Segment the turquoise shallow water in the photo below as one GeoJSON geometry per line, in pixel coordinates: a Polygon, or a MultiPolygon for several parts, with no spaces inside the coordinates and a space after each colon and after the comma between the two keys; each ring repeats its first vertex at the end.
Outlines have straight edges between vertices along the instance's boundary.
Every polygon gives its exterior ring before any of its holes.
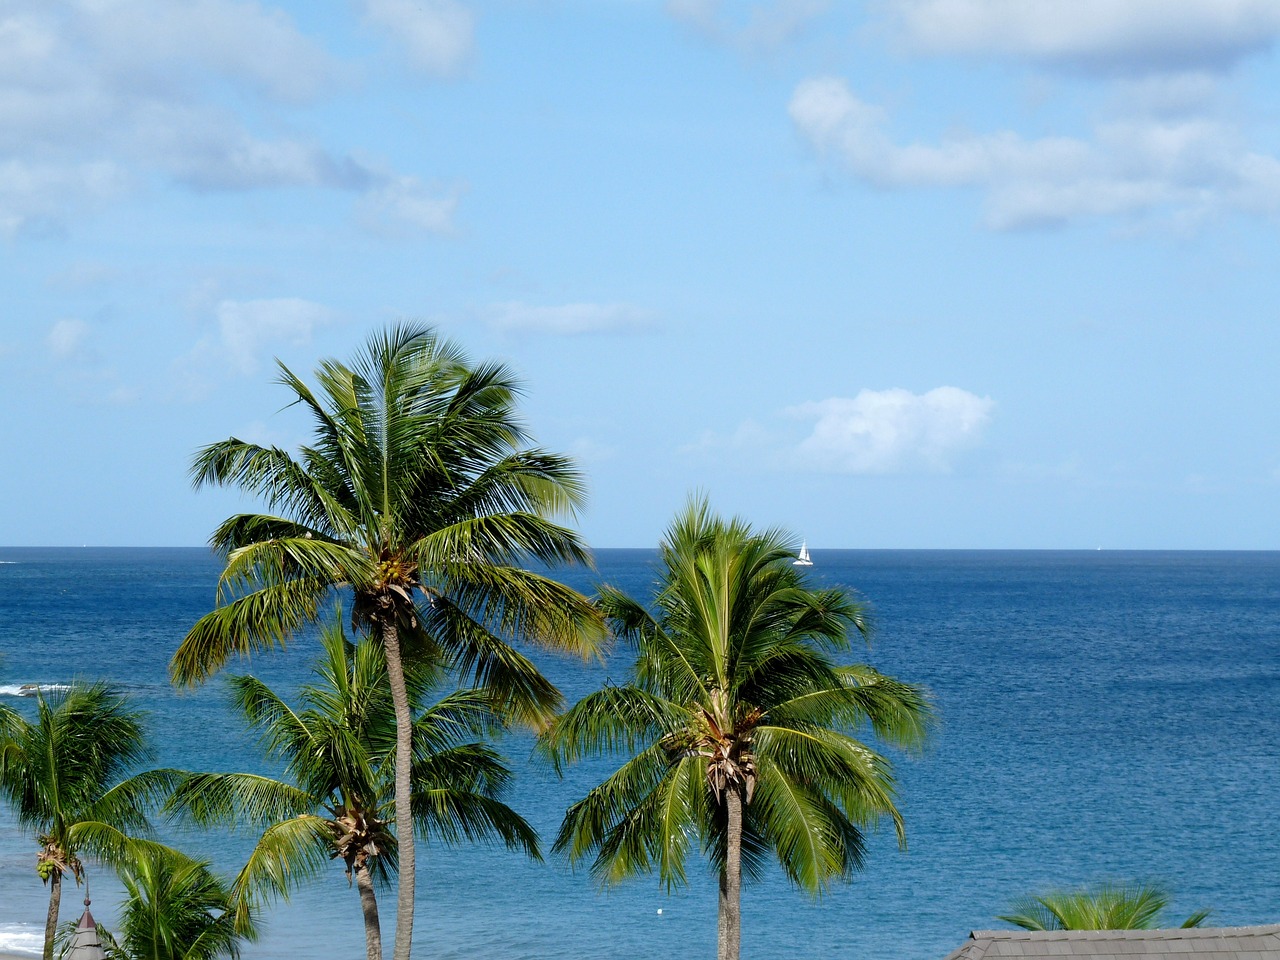
{"type": "MultiPolygon", "coordinates": [[[[815,956],[938,960],[1023,892],[1099,879],[1158,879],[1175,890],[1174,921],[1202,905],[1214,908],[1213,924],[1232,925],[1280,921],[1280,553],[814,551],[813,577],[854,587],[874,606],[878,634],[866,659],[887,672],[925,683],[935,694],[943,722],[927,754],[898,762],[910,849],[901,854],[887,829],[873,838],[867,870],[854,883],[813,904],[774,875],[744,891],[744,956],[756,959],[815,956]]],[[[164,667],[177,641],[212,602],[218,563],[203,550],[0,549],[0,697],[19,708],[30,702],[13,696],[18,684],[103,676],[122,684],[148,708],[160,763],[194,769],[258,769],[253,744],[226,710],[219,681],[191,694],[170,689],[164,667]]],[[[414,956],[426,958],[706,958],[714,955],[715,907],[712,878],[698,874],[690,888],[669,897],[653,879],[639,879],[606,895],[560,863],[530,864],[500,849],[424,850],[414,956]]],[[[245,959],[364,955],[357,898],[335,865],[331,878],[272,915],[263,941],[246,949],[245,959]]],[[[34,844],[0,814],[0,949],[36,949],[47,896],[33,872],[34,844]]],[[[528,737],[511,737],[504,746],[520,773],[509,801],[550,837],[564,808],[605,769],[600,763],[575,769],[565,783],[529,759],[528,737]]],[[[643,597],[651,580],[652,551],[600,551],[598,575],[643,597]]],[[[286,690],[305,678],[312,648],[305,637],[286,653],[258,658],[249,667],[286,690]]],[[[543,666],[572,697],[622,668],[542,658],[543,666]]],[[[231,868],[244,839],[193,834],[178,840],[231,868]]],[[[94,913],[110,924],[119,888],[95,871],[94,913]]],[[[67,892],[63,918],[75,916],[79,897],[67,892]]],[[[392,896],[382,904],[389,937],[392,896]]]]}

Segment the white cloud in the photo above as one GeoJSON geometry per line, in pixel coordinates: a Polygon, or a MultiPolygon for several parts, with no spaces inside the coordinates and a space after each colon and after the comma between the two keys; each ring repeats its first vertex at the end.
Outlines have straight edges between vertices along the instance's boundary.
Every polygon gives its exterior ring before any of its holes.
{"type": "Polygon", "coordinates": [[[1202,69],[1225,69],[1245,57],[1271,48],[1280,37],[1280,5],[1273,0],[886,0],[889,17],[915,49],[930,53],[1008,57],[1076,69],[1114,73],[1177,72],[1202,69]]]}
{"type": "Polygon", "coordinates": [[[1269,215],[1280,212],[1280,160],[1247,149],[1235,128],[1210,116],[1169,111],[1170,116],[1141,110],[1098,125],[1091,140],[1052,136],[1029,140],[1011,131],[950,136],[935,144],[896,144],[889,135],[887,114],[881,108],[862,102],[840,78],[815,78],[798,85],[788,110],[798,130],[816,150],[857,178],[882,188],[931,187],[974,187],[985,191],[987,224],[998,229],[1053,225],[1087,217],[1164,215],[1177,219],[1198,218],[1228,210],[1269,215]]]}
{"type": "Polygon", "coordinates": [[[954,387],[944,386],[919,395],[900,388],[881,391],[862,390],[855,398],[832,398],[791,408],[787,413],[796,418],[815,421],[812,431],[796,448],[799,465],[834,472],[860,474],[878,474],[920,470],[944,472],[950,469],[957,456],[980,441],[995,406],[993,401],[954,387]]]}
{"type": "Polygon", "coordinates": [[[89,332],[89,327],[84,321],[77,319],[62,319],[55,322],[46,337],[46,343],[55,359],[65,360],[75,356],[81,351],[89,332]]]}
{"type": "Polygon", "coordinates": [[[335,315],[330,309],[314,302],[296,298],[279,298],[244,301],[224,300],[215,309],[221,346],[226,356],[240,373],[249,374],[257,370],[263,356],[279,344],[301,346],[310,343],[315,328],[335,322],[335,315]]]}
{"type": "Polygon", "coordinates": [[[503,332],[561,335],[577,335],[616,332],[629,332],[647,329],[653,327],[653,319],[648,312],[628,304],[575,303],[558,306],[533,306],[518,302],[510,302],[494,305],[488,312],[487,319],[491,326],[503,332]]]}
{"type": "Polygon", "coordinates": [[[174,113],[175,123],[139,125],[135,130],[139,140],[152,144],[152,155],[163,162],[175,180],[199,190],[244,190],[283,187],[318,187],[353,190],[364,190],[379,178],[352,158],[333,156],[319,146],[294,139],[260,140],[232,123],[219,123],[220,118],[208,115],[198,119],[189,113],[174,113]]]}
{"type": "Polygon", "coordinates": [[[705,37],[747,53],[759,53],[774,50],[794,38],[830,7],[830,0],[777,0],[745,6],[739,3],[726,4],[721,0],[667,0],[666,10],[674,18],[690,25],[705,37]]]}
{"type": "Polygon", "coordinates": [[[412,67],[440,77],[455,74],[469,57],[473,45],[474,18],[469,9],[455,0],[363,0],[368,20],[383,29],[404,48],[412,67]]]}
{"type": "Polygon", "coordinates": [[[71,4],[77,28],[93,34],[87,39],[105,77],[116,86],[134,90],[150,87],[156,94],[177,84],[193,90],[206,82],[209,75],[226,78],[243,85],[274,101],[303,102],[313,99],[336,79],[342,70],[323,49],[301,34],[283,10],[266,8],[254,0],[187,0],[181,4],[159,0],[81,0],[71,4]]]}
{"type": "Polygon", "coordinates": [[[398,195],[402,225],[438,224],[447,214],[414,209],[402,195],[413,178],[378,168],[290,128],[291,108],[324,95],[344,81],[345,68],[295,26],[284,13],[251,0],[69,0],[63,4],[13,0],[0,9],[0,234],[11,236],[33,230],[52,230],[159,177],[198,190],[242,190],[298,187],[370,194],[369,204],[388,204],[384,194],[398,195]]]}

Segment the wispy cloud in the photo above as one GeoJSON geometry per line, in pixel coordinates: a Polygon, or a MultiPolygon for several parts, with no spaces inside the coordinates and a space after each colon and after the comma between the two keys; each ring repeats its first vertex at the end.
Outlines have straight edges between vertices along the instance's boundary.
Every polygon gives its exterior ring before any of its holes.
{"type": "Polygon", "coordinates": [[[797,466],[838,473],[875,474],[915,471],[944,472],[951,469],[958,455],[980,442],[996,404],[988,397],[980,397],[959,388],[943,386],[918,395],[901,388],[879,391],[863,390],[854,398],[835,397],[790,408],[789,416],[814,423],[810,434],[796,446],[797,466]]]}
{"type": "Polygon", "coordinates": [[[221,349],[240,373],[249,374],[257,370],[264,356],[281,344],[300,346],[308,344],[317,328],[333,323],[336,318],[332,310],[317,303],[297,298],[278,298],[245,301],[223,300],[215,310],[221,349]]]}
{"type": "Polygon", "coordinates": [[[555,306],[534,306],[519,302],[507,302],[492,306],[486,313],[487,322],[496,329],[507,333],[569,336],[621,332],[634,332],[654,328],[654,320],[650,313],[636,306],[625,304],[574,303],[555,306]]]}
{"type": "Polygon", "coordinates": [[[415,177],[387,175],[380,184],[367,191],[358,204],[358,216],[365,227],[373,232],[393,235],[416,232],[443,234],[451,231],[462,188],[457,185],[449,187],[435,186],[430,187],[415,177]]]}
{"type": "Polygon", "coordinates": [[[771,52],[802,32],[830,7],[830,0],[777,0],[750,4],[726,3],[721,0],[667,0],[666,11],[674,18],[689,25],[706,38],[749,54],[771,52]]]}
{"type": "Polygon", "coordinates": [[[1185,221],[1227,211],[1272,215],[1280,211],[1280,159],[1249,149],[1234,126],[1208,115],[1169,109],[1188,98],[1188,89],[1136,85],[1131,91],[1156,101],[1164,92],[1163,111],[1150,108],[1139,96],[1139,108],[1098,125],[1091,140],[1069,137],[1025,138],[1013,131],[955,135],[935,143],[898,144],[889,136],[887,112],[858,98],[843,79],[827,77],[804,81],[795,91],[788,109],[797,129],[819,154],[858,179],[883,188],[934,187],[974,187],[985,193],[987,223],[997,230],[1052,225],[1089,217],[1163,215],[1185,221]]]}
{"type": "Polygon", "coordinates": [[[1125,74],[1226,69],[1244,58],[1270,49],[1280,38],[1280,5],[1271,0],[1008,0],[890,0],[882,7],[913,49],[924,53],[1004,57],[1080,71],[1125,74]]]}
{"type": "Polygon", "coordinates": [[[455,0],[364,0],[365,18],[386,32],[390,39],[402,48],[414,68],[437,77],[456,74],[470,56],[473,44],[474,16],[468,8],[455,0]]]}
{"type": "Polygon", "coordinates": [[[71,318],[56,320],[46,337],[46,344],[56,360],[66,360],[76,356],[82,352],[89,334],[89,327],[83,320],[71,318]]]}

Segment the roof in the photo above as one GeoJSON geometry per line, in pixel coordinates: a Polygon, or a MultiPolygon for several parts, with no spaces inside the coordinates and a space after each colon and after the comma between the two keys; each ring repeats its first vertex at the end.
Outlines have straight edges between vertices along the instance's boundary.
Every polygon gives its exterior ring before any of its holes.
{"type": "Polygon", "coordinates": [[[950,954],[945,960],[992,960],[996,958],[1037,958],[1086,957],[1092,960],[1133,960],[1138,957],[1178,960],[1280,960],[1280,924],[1247,927],[1132,930],[1025,931],[1015,930],[972,931],[968,942],[950,954]]]}
{"type": "Polygon", "coordinates": [[[84,912],[72,937],[65,957],[69,960],[105,960],[106,954],[101,944],[96,923],[89,910],[90,902],[86,897],[84,912]]]}

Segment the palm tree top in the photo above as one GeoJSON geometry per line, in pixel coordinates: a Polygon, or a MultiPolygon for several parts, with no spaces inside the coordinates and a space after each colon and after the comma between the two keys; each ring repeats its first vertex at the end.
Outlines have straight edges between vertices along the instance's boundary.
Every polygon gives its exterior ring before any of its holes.
{"type": "MultiPolygon", "coordinates": [[[[1105,883],[1073,890],[1057,891],[1020,898],[1013,903],[1009,914],[998,916],[999,920],[1027,930],[1076,930],[1155,929],[1162,924],[1164,915],[1171,902],[1171,896],[1167,889],[1158,883],[1135,882],[1121,884],[1105,883]]],[[[1202,909],[1190,915],[1180,926],[1184,928],[1199,927],[1210,915],[1212,910],[1202,909]]]]}
{"type": "MultiPolygon", "coordinates": [[[[234,486],[259,499],[272,513],[240,513],[221,523],[209,542],[228,561],[218,584],[218,609],[199,622],[172,659],[171,673],[179,684],[198,683],[223,665],[231,654],[283,646],[301,624],[315,620],[329,589],[351,588],[353,622],[367,626],[392,617],[410,639],[425,632],[437,636],[473,627],[508,640],[518,636],[554,648],[594,651],[604,634],[598,615],[583,598],[530,567],[593,563],[583,540],[556,518],[573,518],[586,497],[582,477],[569,459],[532,446],[515,408],[520,386],[511,371],[499,363],[471,364],[457,345],[427,327],[408,325],[373,334],[352,364],[326,359],[317,368],[314,389],[281,363],[279,380],[311,416],[313,437],[294,454],[232,437],[199,450],[191,469],[194,486],[234,486]]],[[[485,683],[487,664],[473,678],[485,683]]]]}
{"type": "Polygon", "coordinates": [[[812,586],[793,564],[790,540],[779,530],[754,531],[745,521],[715,516],[704,498],[694,498],[676,518],[660,545],[661,573],[651,609],[613,588],[602,588],[600,602],[617,637],[636,651],[630,682],[591,693],[568,710],[540,740],[540,749],[559,769],[596,751],[631,756],[618,771],[570,810],[554,846],[575,861],[590,857],[596,877],[605,884],[654,868],[669,886],[685,883],[684,861],[691,839],[697,838],[718,868],[726,856],[723,803],[729,792],[737,793],[744,808],[742,855],[748,873],[759,873],[770,850],[792,881],[817,893],[833,879],[849,877],[862,861],[861,829],[886,815],[902,830],[888,761],[854,736],[867,728],[891,746],[920,746],[931,725],[932,713],[924,691],[860,665],[841,665],[835,658],[870,631],[864,608],[843,589],[812,586]]]}

